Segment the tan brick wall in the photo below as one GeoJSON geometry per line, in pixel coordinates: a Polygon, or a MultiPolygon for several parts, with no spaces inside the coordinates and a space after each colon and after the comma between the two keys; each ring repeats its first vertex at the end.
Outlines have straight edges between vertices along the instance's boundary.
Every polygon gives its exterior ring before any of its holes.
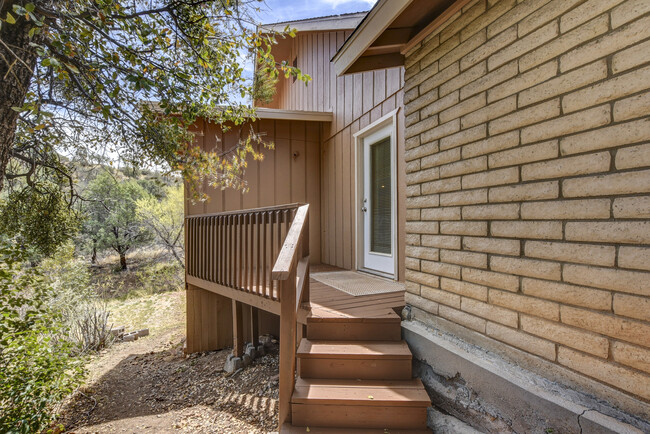
{"type": "Polygon", "coordinates": [[[407,161],[407,287],[413,304],[432,313],[650,402],[650,121],[650,1],[639,0],[477,0],[406,55],[405,94],[407,161]]]}

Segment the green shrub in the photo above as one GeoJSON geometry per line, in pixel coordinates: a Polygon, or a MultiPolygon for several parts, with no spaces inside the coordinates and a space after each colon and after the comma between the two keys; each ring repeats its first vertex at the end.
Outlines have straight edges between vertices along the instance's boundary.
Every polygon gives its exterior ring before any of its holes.
{"type": "Polygon", "coordinates": [[[54,417],[54,406],[70,393],[82,379],[82,361],[71,356],[71,343],[57,338],[67,333],[60,314],[51,306],[56,292],[47,284],[38,270],[25,266],[24,257],[15,247],[0,245],[0,338],[0,433],[30,433],[44,430],[54,417]]]}

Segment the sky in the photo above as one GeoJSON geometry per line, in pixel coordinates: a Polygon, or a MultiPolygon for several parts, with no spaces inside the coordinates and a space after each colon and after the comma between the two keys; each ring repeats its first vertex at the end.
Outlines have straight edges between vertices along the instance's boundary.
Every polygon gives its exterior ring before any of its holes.
{"type": "Polygon", "coordinates": [[[322,16],[334,15],[346,13],[366,11],[372,8],[376,0],[266,0],[260,15],[260,20],[264,23],[282,22],[322,16]]]}

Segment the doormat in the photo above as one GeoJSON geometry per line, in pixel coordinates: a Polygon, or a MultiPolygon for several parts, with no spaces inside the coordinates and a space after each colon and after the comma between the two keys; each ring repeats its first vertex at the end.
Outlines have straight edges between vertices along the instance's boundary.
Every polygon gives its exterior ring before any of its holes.
{"type": "Polygon", "coordinates": [[[326,272],[309,274],[311,278],[353,296],[360,296],[404,291],[404,285],[399,283],[384,280],[352,271],[339,271],[337,272],[326,272]]]}

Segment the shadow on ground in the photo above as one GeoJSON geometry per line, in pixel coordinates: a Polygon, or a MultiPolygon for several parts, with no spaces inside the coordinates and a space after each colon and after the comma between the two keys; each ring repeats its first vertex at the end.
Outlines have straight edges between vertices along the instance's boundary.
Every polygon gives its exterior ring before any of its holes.
{"type": "MultiPolygon", "coordinates": [[[[136,343],[117,343],[118,348],[111,348],[111,357],[118,357],[115,362],[105,373],[76,393],[63,409],[60,421],[68,432],[231,432],[262,432],[275,431],[277,418],[278,372],[277,348],[270,349],[270,353],[254,361],[252,365],[231,377],[223,371],[223,365],[230,350],[204,353],[187,357],[183,355],[181,342],[169,343],[152,351],[131,354],[128,346],[136,343]]],[[[147,347],[133,347],[134,352],[147,347]]]]}

